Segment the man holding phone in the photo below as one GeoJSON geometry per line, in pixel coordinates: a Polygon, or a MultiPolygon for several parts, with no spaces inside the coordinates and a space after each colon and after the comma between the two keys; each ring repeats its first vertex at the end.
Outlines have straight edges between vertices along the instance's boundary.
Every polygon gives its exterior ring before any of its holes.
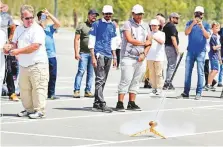
{"type": "Polygon", "coordinates": [[[185,80],[184,87],[184,91],[181,95],[180,97],[187,98],[189,98],[189,95],[191,84],[192,71],[194,66],[194,63],[197,62],[197,67],[198,79],[196,93],[195,100],[197,100],[201,99],[204,77],[204,67],[206,51],[206,42],[207,40],[210,36],[210,27],[208,23],[204,21],[203,20],[204,12],[204,8],[200,6],[195,7],[194,15],[194,19],[189,21],[186,25],[185,34],[188,35],[188,50],[186,58],[185,80]]]}
{"type": "Polygon", "coordinates": [[[47,9],[45,9],[43,10],[38,12],[37,15],[40,26],[42,26],[46,35],[46,37],[45,44],[48,57],[49,65],[49,75],[48,92],[48,99],[52,99],[52,100],[60,98],[56,96],[55,95],[55,89],[57,74],[57,65],[56,52],[54,40],[53,35],[57,28],[58,29],[60,27],[60,23],[58,19],[53,16],[47,9]],[[48,25],[48,18],[52,20],[54,24],[52,24],[48,25]]]}

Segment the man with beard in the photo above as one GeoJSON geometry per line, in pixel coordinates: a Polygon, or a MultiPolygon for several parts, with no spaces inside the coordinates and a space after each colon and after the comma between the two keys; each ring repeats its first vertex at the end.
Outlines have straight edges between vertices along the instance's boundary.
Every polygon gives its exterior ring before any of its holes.
{"type": "Polygon", "coordinates": [[[86,86],[85,91],[85,97],[93,97],[95,96],[91,93],[91,89],[93,80],[93,67],[91,63],[91,59],[90,51],[88,47],[89,36],[89,32],[92,26],[92,23],[94,23],[99,15],[96,11],[97,10],[91,9],[93,10],[89,10],[88,15],[88,19],[84,23],[80,23],[77,27],[75,34],[74,45],[75,59],[79,61],[78,70],[75,78],[74,89],[74,93],[73,97],[76,98],[80,98],[80,93],[81,83],[84,73],[87,72],[86,86]],[[79,47],[79,40],[80,42],[80,50],[79,47]]]}
{"type": "Polygon", "coordinates": [[[164,32],[166,37],[165,46],[165,50],[167,59],[167,63],[166,78],[165,83],[163,87],[163,90],[170,89],[168,90],[173,90],[175,89],[171,81],[170,81],[176,66],[177,60],[177,58],[180,53],[179,46],[178,48],[179,41],[178,32],[175,25],[179,23],[178,22],[180,16],[176,13],[171,13],[169,17],[169,22],[164,26],[163,31],[164,32]]]}
{"type": "Polygon", "coordinates": [[[88,48],[90,49],[93,67],[94,67],[96,79],[95,77],[95,99],[92,110],[95,111],[108,112],[112,112],[113,110],[106,105],[103,94],[104,89],[108,75],[111,66],[112,58],[113,60],[113,64],[116,68],[117,61],[116,52],[117,45],[116,47],[116,28],[114,24],[111,19],[113,14],[113,10],[112,6],[106,4],[103,8],[102,12],[103,14],[103,18],[99,20],[92,24],[92,27],[89,33],[89,39],[88,48]]]}

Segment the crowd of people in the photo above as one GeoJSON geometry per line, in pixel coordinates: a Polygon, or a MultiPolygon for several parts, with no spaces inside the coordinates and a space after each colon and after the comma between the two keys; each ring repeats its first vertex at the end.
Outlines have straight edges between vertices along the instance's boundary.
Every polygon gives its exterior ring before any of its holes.
{"type": "MultiPolygon", "coordinates": [[[[141,5],[137,4],[132,7],[132,16],[119,28],[119,20],[112,18],[114,13],[112,5],[105,5],[102,10],[102,14],[100,14],[94,9],[89,10],[87,21],[79,23],[76,29],[74,41],[74,47],[75,59],[78,60],[78,68],[74,83],[74,98],[80,98],[80,89],[82,79],[86,71],[86,84],[84,97],[90,97],[94,98],[92,111],[111,112],[114,110],[107,106],[103,93],[111,66],[121,70],[121,74],[118,89],[117,104],[115,110],[122,112],[126,110],[123,101],[126,94],[129,94],[129,101],[127,105],[127,110],[140,111],[141,109],[136,103],[136,98],[142,77],[144,78],[145,82],[144,88],[152,88],[152,94],[158,96],[162,94],[163,90],[174,90],[175,88],[172,81],[178,58],[183,55],[184,50],[180,49],[177,25],[181,16],[175,12],[171,13],[167,20],[162,13],[158,13],[149,23],[143,22],[144,10],[141,5]],[[164,61],[166,57],[167,63],[166,75],[164,77],[164,61]],[[93,94],[92,90],[92,83],[95,78],[95,90],[93,94]],[[96,18],[102,15],[100,19],[96,18]]],[[[45,108],[47,99],[60,99],[55,94],[55,89],[57,74],[57,66],[56,49],[53,35],[60,26],[59,20],[55,17],[46,9],[40,11],[36,14],[37,18],[37,22],[34,20],[35,14],[33,7],[29,5],[23,5],[20,10],[22,24],[15,23],[7,12],[9,7],[6,4],[0,3],[0,36],[1,62],[0,89],[1,91],[4,80],[7,85],[9,99],[15,101],[19,100],[18,95],[20,95],[24,110],[17,114],[20,117],[27,116],[32,119],[36,119],[45,117],[45,108]],[[17,86],[15,79],[19,82],[19,93],[16,93],[17,86]],[[48,20],[52,20],[53,24],[49,24],[48,20]]],[[[186,23],[185,33],[188,37],[188,44],[187,48],[185,73],[184,92],[177,98],[189,98],[191,83],[192,72],[195,61],[197,64],[197,71],[198,79],[195,99],[198,100],[202,98],[202,90],[215,90],[214,86],[218,83],[218,87],[222,87],[222,78],[223,70],[222,61],[223,49],[221,45],[223,42],[223,30],[218,22],[214,22],[210,25],[203,20],[204,14],[204,8],[200,6],[196,6],[194,13],[194,18],[186,23]],[[219,75],[218,81],[214,80],[217,74],[219,75]],[[209,63],[212,67],[209,73],[209,63]]]]}

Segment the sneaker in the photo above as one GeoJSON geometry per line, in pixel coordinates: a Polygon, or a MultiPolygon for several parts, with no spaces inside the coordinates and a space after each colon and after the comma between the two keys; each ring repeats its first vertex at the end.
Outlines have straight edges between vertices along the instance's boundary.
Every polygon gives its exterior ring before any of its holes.
{"type": "Polygon", "coordinates": [[[212,86],[210,86],[210,90],[212,91],[216,91],[216,88],[212,86]]]}
{"type": "Polygon", "coordinates": [[[141,108],[140,107],[136,105],[134,101],[129,101],[127,106],[127,110],[140,111],[141,111],[141,108]]]}
{"type": "Polygon", "coordinates": [[[14,93],[9,96],[9,100],[15,101],[19,101],[19,100],[18,96],[14,93]]]}
{"type": "Polygon", "coordinates": [[[125,112],[125,109],[123,103],[124,102],[118,101],[116,107],[116,109],[115,110],[119,112],[125,112]]]}
{"type": "Polygon", "coordinates": [[[175,90],[175,88],[172,83],[170,83],[168,89],[169,90],[175,90]]]}
{"type": "Polygon", "coordinates": [[[222,83],[218,83],[217,87],[223,87],[222,83]]]}
{"type": "Polygon", "coordinates": [[[100,104],[102,111],[102,112],[106,112],[111,113],[113,112],[113,110],[107,106],[105,102],[104,102],[100,104]]]}
{"type": "Polygon", "coordinates": [[[198,94],[195,96],[195,100],[199,100],[203,97],[199,94],[198,94]]]}
{"type": "Polygon", "coordinates": [[[32,119],[38,119],[45,118],[45,114],[43,112],[37,111],[33,113],[28,115],[29,118],[32,119]]]}
{"type": "Polygon", "coordinates": [[[59,97],[54,95],[55,96],[48,97],[48,99],[53,100],[61,99],[59,97]]]}
{"type": "Polygon", "coordinates": [[[19,117],[22,117],[29,116],[29,114],[32,114],[25,110],[23,111],[22,111],[16,115],[19,117]]]}
{"type": "Polygon", "coordinates": [[[157,89],[153,89],[152,92],[152,93],[156,95],[157,91],[157,89]]]}
{"type": "Polygon", "coordinates": [[[76,98],[80,98],[80,91],[74,91],[74,93],[73,97],[76,98]]]}
{"type": "Polygon", "coordinates": [[[184,93],[181,94],[181,95],[177,97],[178,99],[182,98],[185,99],[189,99],[189,95],[188,95],[184,93]]]}
{"type": "Polygon", "coordinates": [[[207,85],[204,87],[205,92],[206,91],[216,91],[216,90],[213,86],[207,85]]]}
{"type": "Polygon", "coordinates": [[[165,82],[163,88],[163,90],[167,90],[169,86],[169,84],[165,82]]]}
{"type": "Polygon", "coordinates": [[[156,93],[154,93],[158,96],[162,96],[162,90],[161,89],[157,89],[156,93]]]}
{"type": "Polygon", "coordinates": [[[93,106],[92,111],[98,112],[102,112],[102,110],[100,106],[100,103],[98,102],[94,102],[93,106]]]}
{"type": "Polygon", "coordinates": [[[87,91],[86,90],[84,97],[94,98],[94,96],[91,92],[87,91]]]}

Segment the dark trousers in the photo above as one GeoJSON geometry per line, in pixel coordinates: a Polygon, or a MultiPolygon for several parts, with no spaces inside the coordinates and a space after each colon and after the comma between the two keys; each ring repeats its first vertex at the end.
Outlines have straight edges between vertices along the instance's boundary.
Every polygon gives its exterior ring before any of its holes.
{"type": "Polygon", "coordinates": [[[117,69],[119,67],[120,61],[120,49],[116,49],[117,62],[117,69]]]}
{"type": "Polygon", "coordinates": [[[14,93],[15,93],[14,77],[15,76],[17,75],[17,69],[18,67],[16,58],[13,56],[6,56],[6,76],[5,81],[7,85],[8,93],[9,96],[13,94],[14,93]]]}
{"type": "Polygon", "coordinates": [[[48,91],[48,98],[50,98],[50,97],[55,95],[55,89],[57,74],[57,61],[56,57],[52,57],[54,58],[48,58],[49,62],[49,76],[48,91]]]}
{"type": "MultiPolygon", "coordinates": [[[[208,83],[209,69],[209,59],[207,59],[206,58],[204,67],[205,81],[205,85],[209,84],[208,83]]],[[[212,83],[212,87],[213,86],[217,83],[215,79],[214,79],[212,83]]]]}
{"type": "Polygon", "coordinates": [[[97,58],[97,66],[98,67],[94,68],[95,72],[95,103],[101,103],[105,102],[104,99],[103,92],[107,78],[111,65],[112,59],[101,55],[98,57],[97,58]]]}

